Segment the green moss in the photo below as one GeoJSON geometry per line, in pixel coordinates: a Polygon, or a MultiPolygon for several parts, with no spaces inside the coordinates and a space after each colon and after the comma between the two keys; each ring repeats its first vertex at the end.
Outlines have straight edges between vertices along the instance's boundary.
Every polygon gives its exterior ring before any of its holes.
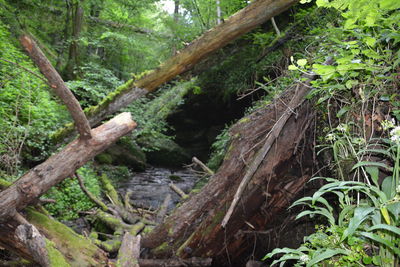
{"type": "Polygon", "coordinates": [[[130,232],[131,235],[136,236],[145,226],[146,225],[142,222],[140,222],[136,224],[131,227],[130,232]]]}
{"type": "Polygon", "coordinates": [[[240,123],[245,123],[251,120],[247,117],[245,117],[241,119],[237,122],[240,123]]]}
{"type": "Polygon", "coordinates": [[[122,204],[120,200],[117,192],[106,174],[102,174],[100,177],[100,181],[105,192],[111,199],[116,205],[122,206],[122,204]]]}
{"type": "Polygon", "coordinates": [[[180,182],[184,180],[179,176],[177,175],[170,175],[168,178],[172,181],[176,182],[180,182]]]}
{"type": "Polygon", "coordinates": [[[51,241],[46,239],[46,247],[48,254],[51,267],[52,266],[62,267],[66,266],[66,267],[71,265],[67,263],[67,262],[63,255],[56,249],[55,244],[51,241]]]}
{"type": "Polygon", "coordinates": [[[142,233],[143,231],[143,234],[147,234],[151,232],[154,228],[153,226],[147,226],[143,229],[142,233]]]}
{"type": "Polygon", "coordinates": [[[0,190],[3,190],[10,186],[12,183],[7,181],[3,179],[0,179],[0,190]]]}
{"type": "Polygon", "coordinates": [[[208,236],[215,227],[216,225],[221,223],[222,220],[225,215],[225,212],[223,211],[218,211],[213,218],[212,222],[211,222],[203,232],[203,236],[208,236]]]}
{"type": "Polygon", "coordinates": [[[168,251],[169,247],[170,247],[168,243],[169,242],[165,242],[163,243],[152,251],[156,254],[161,254],[167,251],[168,251]]]}
{"type": "Polygon", "coordinates": [[[113,162],[113,157],[109,154],[104,152],[100,154],[98,154],[95,158],[95,160],[101,164],[112,164],[113,162]]]}
{"type": "Polygon", "coordinates": [[[69,263],[73,266],[92,266],[99,265],[100,253],[99,249],[89,240],[79,235],[65,225],[46,216],[32,209],[28,208],[27,210],[27,219],[39,229],[54,243],[56,248],[64,255],[66,256],[69,263]]]}

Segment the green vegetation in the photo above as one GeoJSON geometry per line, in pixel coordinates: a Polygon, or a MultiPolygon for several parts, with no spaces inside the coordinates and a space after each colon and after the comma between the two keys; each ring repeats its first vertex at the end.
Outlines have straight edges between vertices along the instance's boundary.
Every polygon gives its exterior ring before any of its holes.
{"type": "MultiPolygon", "coordinates": [[[[55,200],[57,202],[46,205],[46,209],[54,216],[61,220],[69,220],[77,218],[81,215],[77,212],[90,210],[96,206],[86,195],[81,189],[76,178],[69,178],[49,190],[45,197],[55,200]]],[[[85,186],[94,196],[99,197],[101,192],[99,182],[99,178],[91,167],[88,165],[79,169],[78,172],[84,182],[85,186]]]]}
{"type": "Polygon", "coordinates": [[[313,196],[300,198],[292,206],[303,205],[307,208],[296,217],[300,218],[306,216],[319,216],[325,219],[326,224],[316,226],[316,232],[306,237],[303,245],[296,249],[289,248],[277,249],[266,255],[264,259],[283,254],[280,258],[275,260],[272,264],[291,262],[296,266],[363,266],[371,264],[375,266],[397,266],[400,255],[400,223],[399,219],[400,203],[399,186],[400,150],[398,121],[400,100],[396,83],[396,71],[400,62],[399,44],[400,40],[399,30],[400,6],[399,1],[338,1],[317,0],[317,5],[322,8],[333,8],[343,16],[329,23],[327,28],[316,29],[312,32],[319,43],[314,49],[315,53],[309,54],[306,58],[294,57],[288,69],[305,73],[313,71],[321,77],[313,82],[313,89],[309,95],[309,99],[315,99],[321,116],[328,124],[318,123],[320,128],[319,151],[320,155],[330,155],[330,168],[335,178],[323,178],[327,182],[313,196]],[[337,200],[338,208],[331,203],[337,200]],[[330,64],[325,64],[328,55],[330,64]]]}
{"type": "MultiPolygon", "coordinates": [[[[174,139],[175,130],[168,123],[168,117],[187,101],[205,95],[209,101],[230,107],[238,98],[247,100],[243,118],[235,122],[244,125],[250,120],[245,116],[264,107],[296,82],[306,81],[305,75],[316,74],[317,78],[311,82],[311,90],[307,98],[314,102],[318,113],[316,127],[316,155],[326,166],[324,175],[332,178],[315,177],[325,184],[312,195],[297,200],[293,205],[307,208],[296,217],[312,216],[321,218],[314,233],[306,237],[299,248],[276,249],[264,256],[274,264],[302,266],[395,266],[399,264],[400,248],[400,101],[399,86],[400,54],[400,2],[396,0],[301,0],[305,5],[295,7],[289,12],[275,17],[282,33],[278,36],[269,22],[228,45],[200,64],[200,68],[165,85],[158,91],[136,101],[126,108],[138,125],[136,131],[117,141],[118,153],[110,149],[96,156],[95,161],[78,170],[88,190],[97,198],[104,196],[121,205],[117,192],[111,185],[120,180],[130,178],[132,170],[143,169],[151,162],[179,167],[191,157],[174,139]]],[[[159,0],[125,0],[0,0],[0,137],[0,188],[4,189],[29,169],[47,159],[61,144],[65,134],[73,125],[66,109],[54,95],[43,76],[21,49],[17,38],[22,31],[30,32],[72,91],[88,115],[108,106],[118,93],[128,90],[137,79],[186,46],[198,36],[247,5],[249,0],[220,0],[221,17],[217,17],[217,1],[183,0],[174,2],[177,13],[167,13],[159,0]]],[[[50,214],[60,220],[77,219],[82,212],[94,209],[95,205],[82,191],[76,179],[69,178],[51,189],[45,196],[57,202],[45,206],[50,214]]],[[[230,136],[229,127],[236,121],[224,121],[214,129],[225,127],[215,139],[207,165],[216,171],[232,147],[231,140],[241,136],[230,136]]],[[[60,232],[60,237],[78,246],[82,241],[94,255],[94,249],[60,224],[51,224],[44,215],[29,210],[28,218],[54,232],[60,232]]],[[[49,240],[50,260],[61,266],[67,263],[58,255],[59,243],[49,240]]],[[[114,251],[117,243],[109,244],[96,241],[114,251]]],[[[195,192],[208,180],[204,178],[198,182],[195,192]]],[[[172,174],[169,180],[179,182],[182,178],[172,174]]],[[[164,243],[155,250],[162,253],[168,244],[164,243]]],[[[205,235],[215,225],[211,224],[204,230],[205,235]]],[[[215,223],[224,214],[217,213],[215,223]]]]}

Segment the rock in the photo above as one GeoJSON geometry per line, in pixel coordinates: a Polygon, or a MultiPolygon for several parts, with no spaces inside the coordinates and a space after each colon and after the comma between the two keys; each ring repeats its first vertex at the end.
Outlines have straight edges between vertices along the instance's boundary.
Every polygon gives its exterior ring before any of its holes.
{"type": "Polygon", "coordinates": [[[146,149],[146,156],[149,162],[157,166],[172,167],[180,167],[184,164],[190,162],[191,158],[189,154],[181,147],[168,137],[164,135],[160,135],[154,136],[149,134],[139,137],[137,140],[139,144],[146,149]]]}
{"type": "Polygon", "coordinates": [[[111,146],[104,152],[96,156],[96,161],[103,164],[124,165],[137,171],[143,171],[146,167],[146,155],[142,150],[133,140],[130,136],[127,136],[122,138],[115,144],[111,146]]]}

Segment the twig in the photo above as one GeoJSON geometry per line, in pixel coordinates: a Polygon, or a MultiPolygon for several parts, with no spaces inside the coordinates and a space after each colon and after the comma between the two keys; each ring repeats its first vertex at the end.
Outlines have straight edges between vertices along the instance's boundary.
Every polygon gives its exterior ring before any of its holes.
{"type": "Polygon", "coordinates": [[[183,199],[189,198],[187,197],[189,196],[185,193],[178,187],[171,182],[169,185],[171,189],[175,192],[183,199]]]}
{"type": "Polygon", "coordinates": [[[278,37],[279,35],[280,37],[281,33],[278,27],[277,26],[276,22],[275,21],[274,17],[272,17],[271,20],[273,26],[277,34],[278,37]]]}
{"type": "Polygon", "coordinates": [[[255,158],[252,162],[238,188],[236,192],[232,202],[224,218],[220,224],[225,228],[236,206],[239,201],[242,194],[247,185],[262,162],[282,130],[286,123],[292,114],[293,110],[303,102],[306,92],[308,92],[308,88],[304,87],[298,87],[293,97],[285,111],[274,125],[268,134],[265,142],[262,148],[258,152],[255,158]]]}
{"type": "Polygon", "coordinates": [[[87,197],[97,205],[104,211],[108,211],[108,207],[102,202],[95,197],[92,193],[88,191],[84,184],[83,180],[82,179],[78,173],[75,173],[75,177],[76,177],[79,183],[80,187],[82,190],[87,196],[87,197]]]}
{"type": "Polygon", "coordinates": [[[206,172],[211,175],[214,175],[214,172],[209,168],[202,162],[198,159],[199,158],[194,157],[192,158],[192,162],[198,165],[206,172]]]}

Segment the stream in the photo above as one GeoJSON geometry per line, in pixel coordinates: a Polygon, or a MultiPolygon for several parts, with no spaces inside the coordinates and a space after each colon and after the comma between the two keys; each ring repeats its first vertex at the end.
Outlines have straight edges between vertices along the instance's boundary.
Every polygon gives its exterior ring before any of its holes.
{"type": "Polygon", "coordinates": [[[162,204],[167,194],[171,194],[171,201],[168,207],[169,211],[173,209],[181,200],[179,196],[168,186],[172,182],[178,187],[186,193],[189,193],[199,178],[191,169],[174,169],[158,167],[149,167],[143,172],[137,172],[133,174],[131,178],[123,181],[118,184],[118,192],[124,196],[128,190],[132,191],[131,198],[131,203],[135,206],[155,210],[162,204]]]}

